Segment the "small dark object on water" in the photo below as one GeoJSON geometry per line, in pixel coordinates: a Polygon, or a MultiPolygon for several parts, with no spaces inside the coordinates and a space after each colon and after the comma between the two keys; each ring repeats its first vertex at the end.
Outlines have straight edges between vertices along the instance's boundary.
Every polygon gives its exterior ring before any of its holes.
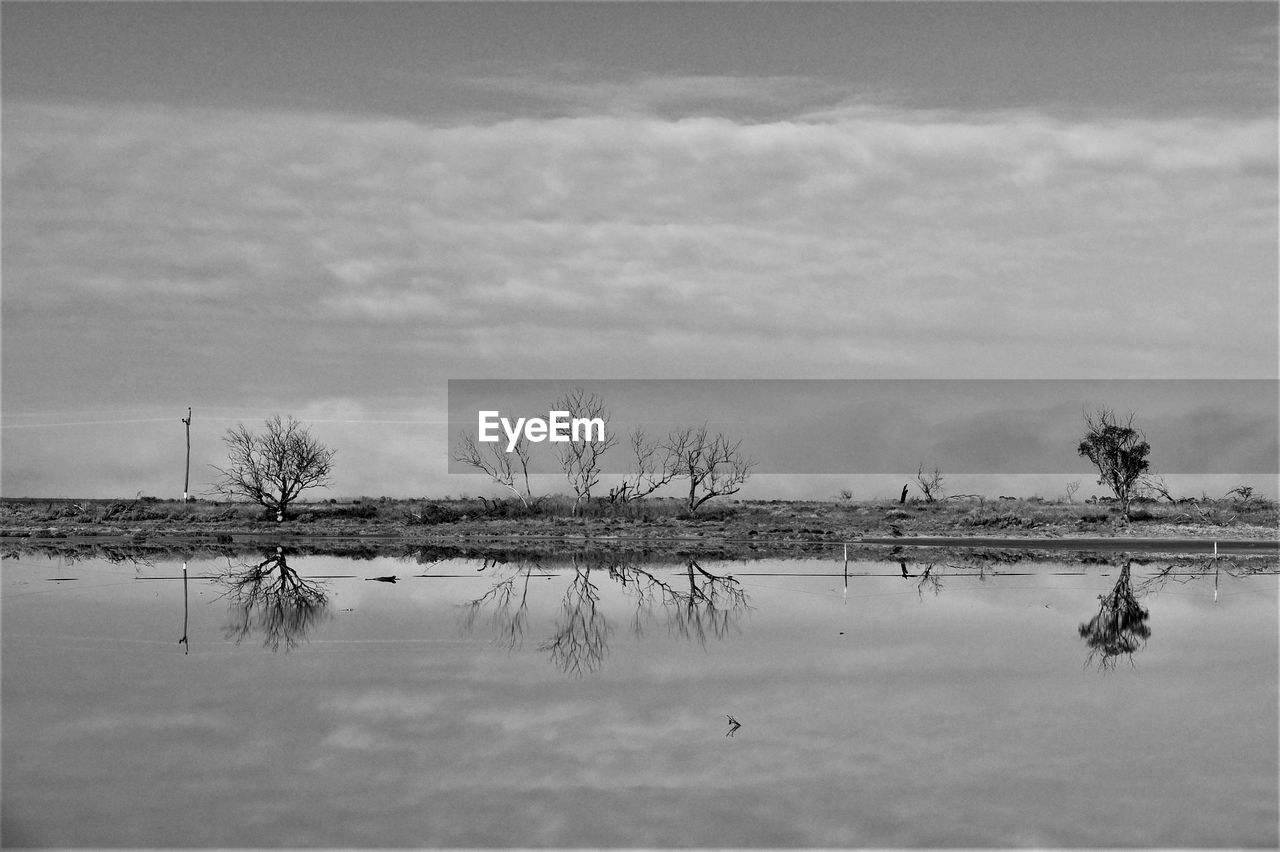
{"type": "Polygon", "coordinates": [[[741,727],[741,723],[736,720],[733,716],[725,714],[730,723],[730,728],[725,737],[732,737],[737,730],[741,727]]]}
{"type": "Polygon", "coordinates": [[[394,576],[384,576],[382,577],[366,578],[366,580],[378,581],[381,582],[396,583],[398,577],[394,576]]]}

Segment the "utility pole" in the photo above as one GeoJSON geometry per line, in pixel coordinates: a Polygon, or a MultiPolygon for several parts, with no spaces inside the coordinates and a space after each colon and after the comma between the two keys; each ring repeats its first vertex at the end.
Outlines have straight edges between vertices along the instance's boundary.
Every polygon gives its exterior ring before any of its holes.
{"type": "Polygon", "coordinates": [[[184,504],[188,501],[190,454],[190,437],[191,409],[189,406],[187,417],[182,419],[186,428],[186,469],[184,477],[184,483],[183,500],[184,504]]]}

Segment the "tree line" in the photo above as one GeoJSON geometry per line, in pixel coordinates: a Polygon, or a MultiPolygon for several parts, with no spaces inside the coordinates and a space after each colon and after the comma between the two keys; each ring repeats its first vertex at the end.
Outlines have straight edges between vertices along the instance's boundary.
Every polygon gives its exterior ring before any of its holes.
{"type": "MultiPolygon", "coordinates": [[[[741,449],[741,441],[711,430],[706,425],[677,427],[661,437],[651,437],[639,426],[628,433],[629,470],[620,483],[608,489],[605,499],[611,504],[620,504],[642,499],[670,484],[683,479],[685,504],[691,513],[715,497],[737,493],[749,477],[755,462],[741,449]]],[[[605,424],[604,440],[563,442],[557,450],[557,461],[574,494],[573,512],[592,499],[592,491],[599,485],[604,455],[618,445],[617,436],[607,430],[612,415],[601,396],[576,387],[556,400],[554,410],[567,412],[569,419],[599,420],[605,424]]],[[[530,476],[532,445],[522,433],[509,451],[492,442],[483,450],[472,435],[465,433],[459,434],[452,459],[488,476],[493,482],[509,490],[526,508],[535,505],[541,498],[533,494],[530,476]]]]}
{"type": "MultiPolygon", "coordinates": [[[[637,426],[627,435],[628,472],[601,497],[613,506],[644,499],[668,485],[679,489],[690,514],[712,499],[739,492],[757,463],[741,448],[741,441],[703,425],[679,426],[658,437],[637,426]]],[[[224,434],[229,459],[226,467],[213,466],[218,475],[213,493],[258,503],[284,521],[290,505],[306,490],[330,485],[336,451],[316,440],[309,428],[293,418],[276,415],[265,422],[265,431],[257,434],[241,424],[224,434]]],[[[1099,472],[1098,484],[1109,488],[1127,518],[1140,485],[1146,483],[1169,497],[1162,484],[1148,481],[1150,444],[1134,423],[1134,414],[1123,420],[1111,408],[1102,407],[1084,414],[1086,433],[1077,448],[1078,455],[1088,459],[1099,472]]],[[[598,492],[605,454],[619,446],[618,438],[606,429],[611,414],[602,397],[576,387],[556,400],[555,410],[568,412],[571,418],[601,419],[606,425],[604,440],[564,442],[557,450],[557,461],[574,495],[573,512],[593,500],[593,490],[598,492]]],[[[482,447],[471,434],[459,434],[451,458],[487,476],[494,483],[511,492],[528,509],[546,497],[534,495],[531,478],[532,446],[522,433],[509,452],[494,442],[482,447]]],[[[933,501],[941,489],[942,473],[936,468],[928,474],[921,465],[917,478],[927,499],[933,501]]]]}

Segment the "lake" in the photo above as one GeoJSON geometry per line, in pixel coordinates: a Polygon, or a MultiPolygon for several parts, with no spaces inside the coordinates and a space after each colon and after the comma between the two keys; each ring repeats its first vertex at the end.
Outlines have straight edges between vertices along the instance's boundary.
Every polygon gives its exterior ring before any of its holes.
{"type": "Polygon", "coordinates": [[[139,562],[21,556],[3,562],[3,841],[6,846],[253,847],[889,847],[1278,846],[1278,586],[1275,561],[1188,559],[1083,564],[1069,561],[852,562],[833,558],[736,560],[591,556],[438,560],[428,555],[363,559],[293,554],[268,547],[235,557],[139,562]]]}

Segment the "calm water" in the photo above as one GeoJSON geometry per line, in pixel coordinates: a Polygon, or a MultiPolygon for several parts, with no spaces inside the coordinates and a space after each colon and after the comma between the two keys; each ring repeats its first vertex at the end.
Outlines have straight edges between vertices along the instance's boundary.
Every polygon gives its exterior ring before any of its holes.
{"type": "Polygon", "coordinates": [[[286,556],[282,566],[269,550],[259,556],[187,563],[138,565],[22,557],[3,564],[3,842],[11,846],[457,846],[652,847],[1117,846],[1277,846],[1277,576],[1183,565],[1163,578],[1160,564],[1119,566],[855,563],[846,582],[840,561],[498,563],[286,556]]]}

